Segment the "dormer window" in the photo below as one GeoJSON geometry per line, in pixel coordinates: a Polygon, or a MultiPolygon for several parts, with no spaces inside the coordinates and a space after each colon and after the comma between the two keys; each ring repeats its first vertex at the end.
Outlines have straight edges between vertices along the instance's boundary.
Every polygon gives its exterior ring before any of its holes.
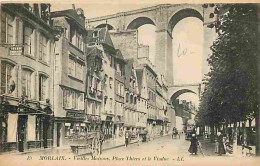
{"type": "Polygon", "coordinates": [[[95,38],[99,37],[99,31],[94,31],[93,34],[93,38],[95,38]]]}

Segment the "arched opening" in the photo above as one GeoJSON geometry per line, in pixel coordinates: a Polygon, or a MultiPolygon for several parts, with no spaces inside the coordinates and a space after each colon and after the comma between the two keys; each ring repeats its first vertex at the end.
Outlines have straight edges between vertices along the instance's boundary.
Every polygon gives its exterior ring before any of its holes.
{"type": "Polygon", "coordinates": [[[147,24],[155,25],[154,21],[149,18],[145,17],[139,17],[137,18],[132,21],[131,22],[127,27],[127,30],[133,29],[137,29],[141,26],[147,24]]]}
{"type": "Polygon", "coordinates": [[[203,17],[200,12],[197,11],[193,9],[187,8],[188,9],[184,9],[179,11],[172,16],[168,24],[168,30],[171,34],[172,32],[172,31],[177,23],[185,18],[192,17],[193,17],[197,18],[203,22],[203,17]]]}
{"type": "Polygon", "coordinates": [[[171,102],[174,108],[175,112],[175,116],[176,128],[179,130],[185,130],[186,125],[188,120],[194,120],[197,110],[198,110],[199,98],[195,92],[191,90],[186,89],[182,89],[174,93],[171,98],[171,102]]]}
{"type": "Polygon", "coordinates": [[[109,31],[110,30],[114,30],[114,27],[112,25],[108,24],[101,24],[95,27],[98,28],[102,28],[107,27],[109,31]]]}
{"type": "Polygon", "coordinates": [[[173,72],[174,84],[184,84],[199,83],[202,81],[202,77],[203,43],[203,26],[202,22],[198,19],[193,17],[188,17],[190,18],[185,18],[178,22],[174,27],[172,31],[172,50],[173,72]]]}
{"type": "Polygon", "coordinates": [[[137,29],[138,31],[138,45],[139,43],[138,52],[138,58],[147,58],[152,62],[150,63],[154,64],[155,54],[155,44],[156,38],[155,29],[156,31],[155,23],[149,18],[144,17],[140,17],[135,19],[127,26],[128,31],[130,29],[137,29]]]}

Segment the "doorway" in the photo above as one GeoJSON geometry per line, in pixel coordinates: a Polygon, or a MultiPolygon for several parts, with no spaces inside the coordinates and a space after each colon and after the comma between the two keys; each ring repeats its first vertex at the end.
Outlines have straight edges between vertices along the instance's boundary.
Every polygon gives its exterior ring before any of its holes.
{"type": "Polygon", "coordinates": [[[18,151],[20,152],[24,152],[24,150],[26,146],[27,128],[27,124],[28,116],[26,115],[19,115],[18,120],[18,151]]]}
{"type": "Polygon", "coordinates": [[[61,123],[57,123],[57,147],[60,147],[60,143],[61,133],[61,127],[62,127],[61,123]]]}

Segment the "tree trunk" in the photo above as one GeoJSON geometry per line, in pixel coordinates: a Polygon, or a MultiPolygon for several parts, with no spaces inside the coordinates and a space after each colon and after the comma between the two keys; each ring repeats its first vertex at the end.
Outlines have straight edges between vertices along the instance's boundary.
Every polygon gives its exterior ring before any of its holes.
{"type": "Polygon", "coordinates": [[[228,124],[223,124],[223,136],[224,134],[227,138],[228,136],[228,124]]]}
{"type": "Polygon", "coordinates": [[[210,128],[211,133],[210,131],[210,137],[211,143],[214,143],[215,142],[215,138],[214,134],[215,136],[214,125],[211,125],[210,128]]]}
{"type": "Polygon", "coordinates": [[[246,126],[246,122],[245,120],[242,124],[243,134],[243,141],[242,139],[243,142],[241,143],[247,146],[247,133],[246,126]]]}
{"type": "Polygon", "coordinates": [[[237,129],[238,131],[237,126],[237,122],[235,122],[233,128],[233,135],[232,133],[233,137],[233,153],[236,157],[237,153],[237,129]]]}
{"type": "Polygon", "coordinates": [[[253,144],[252,143],[252,136],[251,138],[252,132],[252,120],[250,117],[249,121],[249,125],[248,138],[249,145],[253,144]]]}

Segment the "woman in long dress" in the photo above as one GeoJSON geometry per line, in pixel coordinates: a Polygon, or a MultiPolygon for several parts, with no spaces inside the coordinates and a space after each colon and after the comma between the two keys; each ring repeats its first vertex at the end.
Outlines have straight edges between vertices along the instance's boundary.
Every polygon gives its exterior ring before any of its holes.
{"type": "Polygon", "coordinates": [[[190,141],[191,143],[188,151],[192,154],[193,154],[197,155],[198,145],[198,141],[195,135],[196,134],[192,134],[192,137],[190,141]]]}
{"type": "Polygon", "coordinates": [[[218,131],[217,136],[218,136],[217,139],[217,144],[218,142],[217,147],[218,145],[217,150],[218,155],[226,154],[223,142],[223,136],[220,131],[219,133],[218,131]]]}

